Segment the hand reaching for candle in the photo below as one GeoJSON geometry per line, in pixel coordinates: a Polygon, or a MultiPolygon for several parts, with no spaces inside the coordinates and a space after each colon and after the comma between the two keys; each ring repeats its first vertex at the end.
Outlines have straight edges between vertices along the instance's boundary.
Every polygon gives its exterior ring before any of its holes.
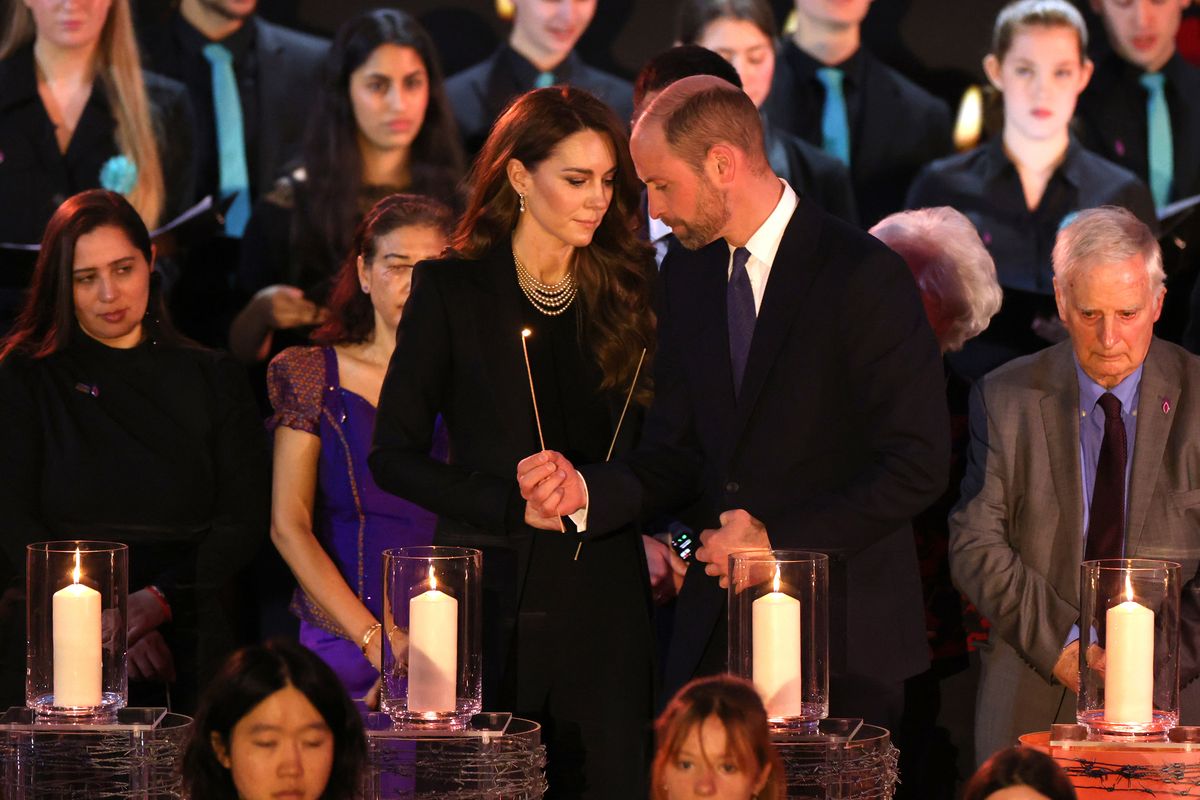
{"type": "Polygon", "coordinates": [[[128,648],[129,677],[133,680],[174,682],[176,676],[173,657],[162,635],[156,630],[151,630],[128,648]]]}
{"type": "Polygon", "coordinates": [[[697,549],[695,556],[697,560],[706,563],[705,571],[707,575],[718,577],[721,588],[728,588],[729,555],[735,551],[770,549],[770,544],[765,526],[742,508],[723,512],[719,518],[721,528],[704,530],[700,536],[701,547],[697,549]]]}
{"type": "MultiPolygon", "coordinates": [[[[557,517],[570,515],[586,506],[586,492],[582,479],[569,460],[556,451],[546,450],[522,459],[517,465],[517,476],[522,496],[531,507],[533,519],[549,519],[553,526],[546,529],[559,530],[557,517]]],[[[531,515],[528,509],[526,515],[528,522],[531,515]]],[[[534,527],[546,527],[541,524],[534,527]]]]}
{"type": "Polygon", "coordinates": [[[657,537],[652,537],[643,535],[642,539],[646,555],[653,600],[656,605],[662,605],[676,597],[682,585],[689,566],[673,551],[669,545],[657,537]]]}

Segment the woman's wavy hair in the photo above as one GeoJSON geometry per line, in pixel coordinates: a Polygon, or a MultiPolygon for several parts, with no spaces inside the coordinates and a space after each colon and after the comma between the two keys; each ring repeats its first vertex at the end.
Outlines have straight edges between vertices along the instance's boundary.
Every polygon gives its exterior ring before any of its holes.
{"type": "MultiPolygon", "coordinates": [[[[736,760],[741,770],[757,778],[764,767],[770,767],[766,783],[756,796],[762,800],[781,800],[785,796],[786,780],[782,762],[778,752],[771,744],[767,714],[760,695],[750,682],[730,675],[717,675],[693,680],[678,692],[655,723],[656,753],[652,765],[651,800],[666,800],[665,773],[670,761],[678,756],[688,735],[711,717],[715,717],[724,728],[727,748],[736,760]]],[[[706,754],[715,759],[723,754],[706,754]]]]}
{"type": "Polygon", "coordinates": [[[192,736],[185,751],[182,766],[185,796],[193,800],[224,800],[238,796],[230,771],[220,763],[213,745],[214,735],[228,748],[233,727],[251,710],[275,692],[290,686],[301,692],[316,709],[330,729],[335,744],[332,769],[321,800],[350,800],[359,796],[358,789],[366,759],[366,740],[360,715],[331,668],[313,653],[295,642],[278,637],[260,645],[247,646],[230,656],[204,693],[194,720],[192,736]]]}
{"type": "Polygon", "coordinates": [[[424,121],[409,151],[409,170],[413,178],[411,191],[429,191],[418,179],[423,171],[430,171],[437,182],[446,184],[446,196],[450,197],[463,172],[463,158],[458,131],[445,93],[443,77],[436,50],[428,34],[410,13],[385,7],[360,13],[341,25],[323,65],[321,82],[306,134],[302,157],[306,178],[306,191],[297,193],[298,237],[296,252],[309,254],[305,262],[320,266],[320,275],[297,275],[297,282],[303,286],[316,284],[329,276],[329,270],[350,247],[350,239],[363,210],[359,206],[363,165],[358,143],[358,130],[349,93],[351,74],[363,65],[378,47],[388,44],[414,49],[427,71],[429,99],[424,121]]]}
{"type": "Polygon", "coordinates": [[[411,226],[432,227],[448,238],[454,223],[453,213],[444,203],[424,196],[408,194],[393,194],[376,203],[358,226],[351,246],[335,278],[328,302],[329,316],[326,322],[312,333],[311,339],[318,345],[350,344],[366,341],[371,335],[374,325],[374,309],[369,295],[360,290],[357,259],[362,258],[365,264],[370,264],[377,255],[378,239],[400,228],[411,226]]]}
{"type": "MultiPolygon", "coordinates": [[[[112,0],[96,53],[98,75],[113,112],[116,125],[115,136],[118,149],[137,166],[137,181],[128,198],[150,228],[158,225],[165,201],[165,186],[156,131],[160,133],[146,93],[130,9],[129,0],[112,0]]],[[[0,59],[8,57],[34,39],[36,31],[32,13],[21,0],[11,0],[0,40],[0,59]]]]}
{"type": "MultiPolygon", "coordinates": [[[[0,363],[14,352],[32,358],[43,358],[65,348],[76,325],[73,276],[76,244],[81,237],[101,227],[119,228],[152,267],[154,258],[152,243],[144,221],[128,200],[112,191],[93,189],[71,196],[59,206],[46,226],[28,294],[12,328],[0,344],[0,363]]],[[[157,342],[165,344],[196,346],[174,329],[167,314],[157,272],[152,272],[145,324],[147,334],[157,342]]]]}
{"type": "MultiPolygon", "coordinates": [[[[601,388],[624,390],[632,381],[643,347],[647,352],[646,367],[650,362],[654,341],[654,317],[650,302],[654,265],[651,247],[639,236],[639,186],[622,124],[607,106],[586,91],[567,86],[533,90],[513,101],[495,123],[468,177],[469,197],[465,212],[452,238],[452,247],[463,257],[475,259],[497,247],[508,247],[520,214],[517,194],[506,173],[510,159],[518,160],[533,172],[565,138],[588,129],[604,135],[612,144],[616,161],[612,200],[588,247],[576,249],[576,279],[583,305],[586,342],[594,352],[603,375],[601,388]]],[[[644,365],[635,398],[641,403],[648,403],[650,395],[648,371],[644,365]]]]}

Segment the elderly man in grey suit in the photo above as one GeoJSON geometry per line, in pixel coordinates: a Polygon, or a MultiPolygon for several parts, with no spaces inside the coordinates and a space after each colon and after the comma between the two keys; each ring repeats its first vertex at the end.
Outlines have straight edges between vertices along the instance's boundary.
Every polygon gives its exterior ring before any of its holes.
{"type": "Polygon", "coordinates": [[[1057,309],[1071,339],[1001,367],[978,382],[971,397],[969,458],[961,500],[950,516],[950,562],[955,582],[992,623],[992,636],[984,648],[976,714],[976,755],[979,762],[1023,733],[1047,729],[1054,721],[1074,721],[1078,680],[1078,621],[1080,562],[1086,558],[1135,557],[1166,559],[1182,563],[1184,577],[1195,573],[1200,534],[1200,359],[1152,335],[1166,292],[1159,246],[1149,229],[1125,210],[1107,207],[1083,212],[1059,233],[1053,253],[1057,309]]]}

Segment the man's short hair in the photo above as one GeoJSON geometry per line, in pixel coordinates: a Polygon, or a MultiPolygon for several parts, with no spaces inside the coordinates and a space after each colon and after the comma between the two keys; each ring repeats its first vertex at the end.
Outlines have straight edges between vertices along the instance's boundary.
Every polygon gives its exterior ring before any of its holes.
{"type": "Polygon", "coordinates": [[[687,44],[674,47],[660,53],[649,60],[638,73],[633,86],[634,119],[638,117],[647,94],[659,92],[680,79],[697,75],[710,75],[727,81],[740,89],[742,84],[739,74],[729,61],[709,49],[693,44],[687,44]]]}
{"type": "Polygon", "coordinates": [[[947,323],[939,344],[944,352],[960,350],[965,342],[982,332],[1001,307],[1002,295],[993,261],[970,219],[951,207],[933,207],[892,214],[875,225],[870,232],[903,258],[913,275],[922,294],[934,298],[941,320],[930,320],[936,329],[939,323],[947,323]]]}
{"type": "Polygon", "coordinates": [[[1166,278],[1159,243],[1150,228],[1129,211],[1118,206],[1104,206],[1080,212],[1076,218],[1059,231],[1052,255],[1053,270],[1056,282],[1064,292],[1079,274],[1098,265],[1124,262],[1139,255],[1143,257],[1152,292],[1156,294],[1164,286],[1166,278]]]}
{"type": "Polygon", "coordinates": [[[685,78],[671,84],[650,103],[639,119],[638,125],[652,120],[662,125],[666,141],[673,151],[697,173],[703,172],[704,162],[713,147],[720,144],[731,145],[744,153],[752,170],[756,172],[770,169],[765,153],[762,122],[758,110],[745,92],[724,80],[708,75],[685,78]]]}

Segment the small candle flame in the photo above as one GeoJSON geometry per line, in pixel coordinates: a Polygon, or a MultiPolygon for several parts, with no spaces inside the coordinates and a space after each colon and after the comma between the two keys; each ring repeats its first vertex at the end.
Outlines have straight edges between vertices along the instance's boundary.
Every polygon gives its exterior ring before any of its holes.
{"type": "Polygon", "coordinates": [[[77,547],[75,554],[75,565],[72,574],[74,584],[79,584],[81,577],[81,553],[79,548],[77,547]]]}
{"type": "Polygon", "coordinates": [[[430,587],[431,591],[437,591],[437,586],[436,577],[434,571],[432,563],[429,568],[429,575],[430,587]]]}
{"type": "Polygon", "coordinates": [[[531,329],[525,328],[521,330],[521,336],[524,338],[528,338],[532,333],[531,329]]]}
{"type": "Polygon", "coordinates": [[[1125,600],[1129,602],[1134,602],[1134,595],[1131,583],[1131,575],[1126,572],[1125,581],[1125,600]]]}
{"type": "Polygon", "coordinates": [[[779,565],[777,563],[774,577],[773,588],[773,592],[779,592],[781,585],[781,574],[779,565]]]}

